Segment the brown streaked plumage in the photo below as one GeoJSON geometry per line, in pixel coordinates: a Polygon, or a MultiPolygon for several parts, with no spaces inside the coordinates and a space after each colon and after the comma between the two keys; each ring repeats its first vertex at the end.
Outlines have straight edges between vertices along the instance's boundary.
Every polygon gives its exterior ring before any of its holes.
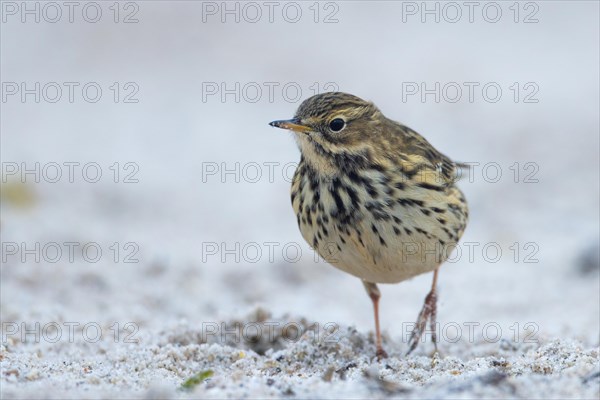
{"type": "MultiPolygon", "coordinates": [[[[291,193],[292,203],[302,235],[309,244],[330,264],[361,279],[374,304],[377,356],[384,357],[379,326],[378,307],[380,295],[376,283],[397,283],[423,273],[434,271],[432,288],[425,301],[409,343],[409,353],[416,347],[428,321],[435,333],[436,301],[436,286],[438,270],[462,235],[468,219],[467,203],[462,193],[455,185],[457,164],[438,151],[425,139],[413,130],[384,116],[374,104],[347,93],[333,92],[314,96],[302,102],[293,119],[271,122],[270,125],[294,131],[301,153],[301,159],[294,176],[291,193]]],[[[435,345],[437,339],[434,333],[432,338],[435,345]]]]}

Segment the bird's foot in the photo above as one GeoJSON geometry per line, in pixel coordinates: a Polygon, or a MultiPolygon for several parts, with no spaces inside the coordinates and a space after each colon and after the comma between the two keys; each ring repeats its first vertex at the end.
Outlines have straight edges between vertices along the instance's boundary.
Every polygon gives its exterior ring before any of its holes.
{"type": "Polygon", "coordinates": [[[386,351],[382,348],[378,348],[376,352],[376,357],[378,361],[382,361],[384,359],[388,358],[388,355],[386,351]]]}
{"type": "Polygon", "coordinates": [[[435,349],[434,354],[437,353],[436,315],[437,307],[437,294],[435,290],[431,290],[428,294],[425,299],[424,305],[419,314],[414,328],[409,339],[409,349],[405,355],[409,355],[412,351],[416,349],[423,334],[428,321],[431,331],[432,337],[432,341],[434,344],[435,349]]]}

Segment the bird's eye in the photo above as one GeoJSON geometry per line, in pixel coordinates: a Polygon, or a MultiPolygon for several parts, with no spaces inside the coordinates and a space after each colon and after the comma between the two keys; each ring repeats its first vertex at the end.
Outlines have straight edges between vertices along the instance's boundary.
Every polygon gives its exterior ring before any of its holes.
{"type": "Polygon", "coordinates": [[[344,120],[340,118],[335,118],[337,119],[334,119],[330,122],[329,127],[332,131],[337,132],[341,130],[345,127],[345,122],[344,120]]]}

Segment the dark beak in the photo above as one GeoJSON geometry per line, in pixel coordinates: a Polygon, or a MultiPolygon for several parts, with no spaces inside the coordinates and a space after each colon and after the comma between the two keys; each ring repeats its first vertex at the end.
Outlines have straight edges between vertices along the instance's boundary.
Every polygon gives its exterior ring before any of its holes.
{"type": "Polygon", "coordinates": [[[307,132],[311,131],[311,128],[300,124],[300,120],[298,118],[294,118],[289,120],[280,120],[274,121],[269,123],[270,126],[291,130],[295,132],[307,133],[307,132]]]}

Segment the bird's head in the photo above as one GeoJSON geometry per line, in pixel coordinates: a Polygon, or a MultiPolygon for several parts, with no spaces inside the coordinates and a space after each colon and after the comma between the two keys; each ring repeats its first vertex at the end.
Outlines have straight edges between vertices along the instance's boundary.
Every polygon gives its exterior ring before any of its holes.
{"type": "Polygon", "coordinates": [[[271,122],[270,125],[276,127],[293,131],[303,156],[310,162],[322,164],[325,162],[329,163],[349,157],[358,159],[365,157],[371,148],[379,130],[379,124],[383,116],[374,104],[349,94],[340,92],[329,92],[310,97],[301,103],[294,117],[288,120],[279,120],[271,122]]]}

